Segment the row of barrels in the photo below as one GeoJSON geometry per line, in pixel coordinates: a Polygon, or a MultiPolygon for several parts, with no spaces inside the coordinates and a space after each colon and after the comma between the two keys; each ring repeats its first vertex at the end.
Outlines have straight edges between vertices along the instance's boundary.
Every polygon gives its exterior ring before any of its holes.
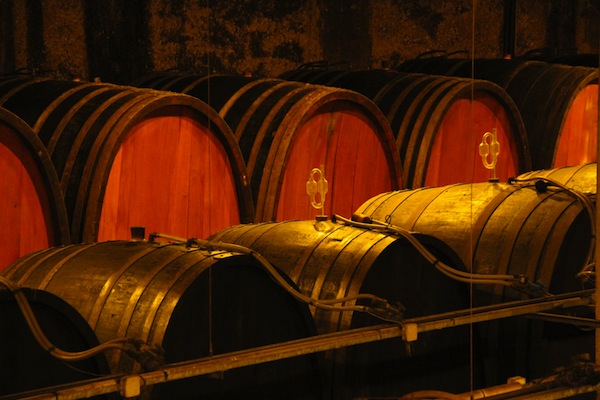
{"type": "MultiPolygon", "coordinates": [[[[263,230],[271,226],[280,243],[289,243],[295,236],[304,235],[303,241],[287,250],[287,256],[295,259],[299,247],[308,246],[314,251],[306,258],[301,283],[288,272],[291,263],[276,263],[272,254],[266,254],[288,282],[289,289],[277,284],[258,261],[250,255],[223,250],[214,242],[210,249],[156,241],[114,241],[56,247],[31,254],[17,261],[3,274],[17,285],[41,293],[33,299],[39,309],[46,305],[44,294],[59,298],[78,313],[101,343],[123,337],[132,338],[161,347],[168,364],[324,334],[381,324],[381,319],[356,310],[360,305],[371,306],[371,302],[353,296],[376,293],[392,303],[401,302],[411,316],[462,309],[468,306],[468,299],[459,284],[447,279],[428,264],[422,255],[406,241],[384,234],[326,221],[289,221],[258,226],[263,230]],[[325,309],[297,301],[289,290],[302,292],[318,301],[340,296],[349,298],[345,306],[325,309]],[[416,292],[410,288],[422,281],[429,283],[435,294],[427,290],[416,292]]],[[[322,353],[317,353],[225,371],[219,376],[201,376],[145,388],[144,398],[352,399],[359,395],[409,392],[415,387],[425,387],[435,378],[448,390],[464,391],[469,387],[469,337],[467,327],[424,334],[409,350],[400,338],[322,353]],[[441,353],[448,357],[434,361],[441,353]]],[[[15,377],[11,384],[3,387],[4,395],[85,379],[85,373],[110,374],[144,372],[143,365],[128,353],[113,353],[77,365],[78,371],[64,377],[65,368],[57,369],[50,377],[40,372],[60,362],[47,354],[31,367],[23,360],[11,366],[26,345],[35,349],[36,342],[14,341],[18,334],[29,337],[23,322],[3,324],[3,345],[7,357],[1,360],[15,377]]],[[[451,250],[433,238],[423,234],[420,240],[446,263],[458,262],[451,250]]],[[[63,331],[74,330],[73,324],[44,323],[53,339],[63,331]]],[[[70,351],[82,351],[86,343],[81,340],[68,344],[70,351]]],[[[14,309],[10,316],[20,315],[14,309]]],[[[65,339],[56,343],[65,346],[65,339]]]]}
{"type": "Polygon", "coordinates": [[[499,74],[496,69],[475,82],[462,78],[387,71],[329,71],[299,70],[286,74],[285,79],[260,79],[237,76],[202,76],[191,74],[153,73],[133,84],[160,90],[142,89],[105,84],[66,82],[41,79],[11,78],[0,80],[0,95],[3,162],[11,164],[4,187],[13,189],[0,205],[11,214],[3,218],[5,243],[14,242],[0,261],[2,267],[19,255],[53,244],[75,243],[128,237],[129,226],[144,225],[150,230],[167,231],[186,237],[202,237],[235,223],[310,218],[315,213],[305,189],[314,168],[321,168],[329,184],[321,213],[350,215],[367,198],[390,190],[486,181],[491,175],[477,152],[478,146],[487,146],[486,164],[494,157],[497,147],[472,133],[494,131],[500,151],[493,163],[494,175],[502,181],[530,170],[580,164],[595,160],[597,128],[597,76],[585,69],[566,71],[547,68],[540,62],[528,62],[499,74]],[[562,85],[540,102],[540,93],[557,81],[562,85]],[[520,89],[526,94],[519,103],[511,88],[520,89]],[[532,118],[544,125],[535,130],[526,122],[532,118]],[[33,196],[20,193],[38,194],[37,204],[26,204],[33,196]],[[486,78],[511,76],[496,84],[486,78]],[[305,85],[290,79],[311,81],[305,85]]]}
{"type": "MultiPolygon", "coordinates": [[[[152,241],[111,241],[53,247],[29,254],[13,263],[2,275],[25,290],[54,341],[74,351],[121,337],[131,337],[161,346],[169,363],[377,324],[378,318],[355,311],[326,310],[299,303],[289,292],[278,286],[255,258],[219,248],[219,244],[231,243],[259,253],[280,270],[292,288],[315,300],[325,300],[371,293],[393,304],[401,304],[406,318],[463,310],[473,305],[469,286],[446,277],[407,239],[383,231],[329,221],[304,220],[233,225],[210,236],[208,248],[152,241]]],[[[595,196],[596,163],[574,167],[524,174],[512,183],[464,184],[388,192],[372,197],[357,209],[358,214],[418,233],[414,235],[438,260],[460,270],[491,276],[499,274],[522,275],[553,293],[569,293],[582,287],[577,276],[593,262],[594,216],[575,192],[591,197],[595,196]],[[546,181],[548,188],[535,183],[546,181]]],[[[497,384],[512,375],[539,377],[568,362],[571,355],[593,349],[593,333],[544,327],[533,326],[515,336],[512,324],[500,328],[484,325],[476,327],[475,352],[467,327],[426,333],[408,349],[400,339],[353,347],[325,355],[317,354],[225,373],[224,378],[205,377],[157,386],[146,395],[150,398],[200,398],[251,392],[263,398],[352,398],[359,396],[391,395],[435,388],[456,393],[468,391],[474,361],[477,387],[497,384]],[[518,354],[534,346],[546,348],[522,364],[518,354]]],[[[48,368],[59,363],[43,351],[27,352],[38,344],[20,339],[21,346],[3,346],[5,369],[15,375],[5,394],[81,379],[93,374],[132,372],[142,369],[128,354],[119,353],[106,360],[99,356],[78,366],[79,373],[70,368],[48,368]],[[21,353],[30,354],[30,358],[18,358],[21,353]]],[[[522,292],[491,285],[476,288],[476,306],[522,297],[522,292]]],[[[30,336],[9,294],[2,293],[7,315],[19,322],[3,324],[3,337],[16,339],[30,336]]]]}
{"type": "MultiPolygon", "coordinates": [[[[167,364],[323,334],[380,324],[377,312],[363,313],[353,307],[370,304],[357,295],[372,294],[400,307],[402,318],[427,316],[525,297],[519,287],[504,287],[489,283],[476,285],[473,299],[469,284],[451,279],[435,267],[439,262],[478,276],[523,276],[547,293],[568,293],[581,289],[581,277],[593,263],[595,213],[580,196],[595,196],[596,163],[574,167],[524,174],[511,183],[488,182],[385,192],[367,200],[355,213],[405,229],[436,258],[434,263],[409,239],[378,228],[324,220],[266,222],[229,226],[210,236],[208,242],[169,243],[155,240],[109,241],[53,247],[29,254],[14,262],[2,275],[26,291],[41,315],[51,311],[44,324],[54,336],[73,337],[73,325],[88,333],[69,343],[57,341],[73,350],[122,337],[133,338],[162,347],[167,364]],[[262,256],[281,273],[288,285],[277,284],[253,252],[262,256]],[[349,309],[328,309],[315,306],[316,302],[344,298],[349,309]],[[300,292],[315,302],[298,302],[292,291],[300,292]],[[69,315],[75,322],[55,323],[70,307],[69,315]],[[252,252],[235,252],[227,243],[252,252]]],[[[429,388],[457,393],[501,383],[509,376],[541,377],[568,363],[571,356],[593,350],[593,332],[551,323],[517,321],[477,325],[473,335],[466,326],[424,333],[408,347],[398,338],[224,372],[222,376],[206,376],[150,387],[144,398],[250,398],[347,399],[370,396],[392,396],[429,388]]],[[[64,368],[51,369],[57,374],[43,374],[39,369],[62,363],[43,353],[32,366],[25,361],[15,362],[25,348],[11,345],[2,348],[14,377],[5,394],[83,379],[81,372],[58,376],[64,368]]],[[[98,374],[140,372],[144,367],[127,353],[117,353],[87,361],[77,369],[98,374]]],[[[15,343],[16,337],[29,337],[9,294],[4,293],[5,306],[19,323],[3,324],[4,344],[15,343]]]]}
{"type": "Polygon", "coordinates": [[[533,49],[518,57],[520,59],[541,61],[558,64],[577,66],[582,66],[598,68],[600,60],[600,55],[597,53],[581,53],[563,52],[551,49],[543,48],[538,49],[533,49]]]}
{"type": "MultiPolygon", "coordinates": [[[[383,70],[356,71],[344,82],[334,79],[308,79],[307,71],[302,70],[297,73],[283,74],[278,81],[248,78],[234,86],[228,76],[219,77],[171,72],[159,73],[137,80],[134,85],[189,94],[213,105],[236,132],[240,120],[245,121],[231,103],[225,104],[223,100],[237,98],[250,98],[257,109],[265,103],[269,106],[280,98],[281,85],[293,87],[296,80],[320,87],[327,87],[337,90],[348,90],[367,99],[375,105],[386,125],[390,127],[393,141],[401,164],[402,184],[408,188],[443,185],[460,182],[485,181],[491,176],[490,171],[484,167],[478,152],[478,146],[485,132],[494,129],[501,149],[496,169],[498,177],[505,179],[518,173],[531,170],[531,164],[524,127],[518,110],[508,96],[497,86],[481,81],[476,102],[471,103],[471,82],[465,79],[452,79],[441,77],[428,77],[421,74],[401,74],[383,70]],[[479,132],[475,138],[473,124],[479,132]]],[[[330,76],[339,75],[340,71],[315,71],[330,76]]],[[[245,122],[240,129],[247,128],[245,122]]]]}
{"type": "MultiPolygon", "coordinates": [[[[271,280],[253,257],[174,244],[122,241],[132,224],[184,237],[209,237],[213,243],[231,243],[258,251],[282,272],[293,288],[316,300],[370,293],[403,305],[409,318],[469,307],[469,288],[442,275],[407,239],[372,230],[326,221],[312,222],[306,194],[307,171],[322,164],[329,180],[353,184],[331,188],[325,214],[363,214],[418,233],[419,240],[443,262],[478,274],[522,274],[547,286],[550,292],[569,292],[581,284],[575,277],[593,261],[593,211],[578,194],[583,186],[595,194],[595,164],[525,175],[513,183],[489,182],[403,190],[398,150],[387,152],[384,143],[398,143],[376,107],[356,92],[282,81],[224,77],[203,81],[207,91],[223,97],[203,100],[186,94],[101,84],[68,83],[43,80],[9,80],[3,100],[7,121],[1,158],[20,166],[4,191],[15,197],[2,208],[15,217],[4,226],[19,244],[13,257],[21,257],[3,273],[20,286],[50,293],[73,307],[101,342],[126,336],[162,345],[169,363],[372,324],[378,319],[352,311],[329,311],[300,304],[271,280]],[[25,249],[25,240],[41,237],[48,241],[25,249]],[[318,159],[303,165],[317,147],[318,159]],[[212,224],[207,229],[188,226],[198,222],[212,224]],[[293,214],[290,210],[308,210],[306,214],[293,214]],[[209,137],[197,146],[197,136],[209,137]],[[213,190],[229,190],[213,196],[213,190]]],[[[458,329],[426,334],[409,349],[399,339],[259,367],[225,372],[220,378],[210,377],[153,388],[149,396],[159,398],[226,397],[256,393],[257,398],[344,398],[396,394],[427,387],[456,392],[469,390],[471,363],[469,330],[458,329]]],[[[484,384],[521,374],[522,364],[511,358],[521,350],[524,342],[507,333],[503,343],[515,347],[515,352],[477,355],[486,376],[476,377],[484,384]]],[[[530,357],[526,372],[539,376],[565,360],[555,355],[565,346],[535,329],[531,341],[554,347],[558,351],[530,357]]],[[[99,373],[130,371],[142,368],[126,355],[116,355],[93,366],[99,373]]],[[[484,303],[521,294],[491,286],[478,297],[484,303]]],[[[7,348],[7,360],[17,359],[21,350],[7,348]]],[[[572,335],[588,349],[589,336],[572,335]]],[[[20,336],[8,327],[6,335],[20,336]]]]}
{"type": "MultiPolygon", "coordinates": [[[[290,83],[279,107],[274,112],[263,107],[262,137],[249,144],[260,120],[253,120],[244,137],[235,137],[228,124],[205,103],[189,95],[103,84],[15,78],[2,81],[2,160],[8,162],[3,191],[9,194],[2,207],[5,231],[2,252],[6,265],[23,256],[3,274],[21,286],[35,290],[29,299],[42,315],[51,310],[43,326],[51,332],[51,338],[66,337],[57,343],[75,351],[94,343],[85,332],[85,340],[71,340],[84,319],[100,343],[118,337],[134,337],[160,344],[171,362],[283,341],[317,333],[302,308],[285,295],[273,296],[272,281],[257,271],[256,262],[207,252],[191,252],[183,246],[156,247],[145,242],[135,244],[111,240],[129,236],[129,226],[142,224],[150,230],[188,237],[202,237],[226,227],[255,220],[255,204],[262,204],[266,220],[307,217],[314,212],[307,206],[305,188],[311,166],[323,166],[330,181],[327,210],[340,209],[348,214],[370,195],[401,188],[398,157],[390,132],[374,105],[353,92],[290,83]],[[60,324],[61,312],[71,307],[82,317],[72,324],[60,324]],[[208,275],[211,290],[222,299],[205,298],[208,275]],[[214,318],[208,319],[207,305],[215,306],[214,318]],[[276,207],[279,195],[286,199],[286,206],[276,207]],[[229,275],[220,285],[217,270],[229,275]],[[204,338],[197,338],[203,327],[211,327],[204,338]],[[152,315],[157,332],[147,330],[152,315]],[[221,258],[224,269],[211,265],[221,258]],[[246,165],[260,172],[250,176],[246,165]],[[43,276],[47,267],[58,273],[43,276]],[[252,264],[248,275],[244,271],[246,262],[252,264]],[[60,305],[45,304],[46,297],[60,305]],[[115,315],[124,316],[115,326],[115,315]],[[129,306],[121,301],[130,296],[129,306]],[[280,304],[280,312],[271,303],[280,304]]],[[[235,371],[222,380],[208,378],[153,390],[153,397],[180,398],[207,396],[256,393],[257,398],[321,398],[321,360],[304,362],[278,363],[239,373],[235,371]]],[[[125,356],[78,365],[79,373],[63,367],[46,353],[39,359],[14,360],[37,345],[32,340],[25,346],[3,346],[7,368],[14,372],[10,385],[3,385],[6,394],[77,379],[93,374],[130,371],[133,361],[125,356]]],[[[16,343],[15,337],[27,337],[25,324],[21,321],[4,326],[5,343],[16,343]]],[[[8,297],[11,316],[18,315],[8,297]]]]}
{"type": "Polygon", "coordinates": [[[2,159],[10,172],[2,182],[4,192],[11,194],[2,199],[3,243],[10,243],[0,261],[2,268],[19,255],[52,245],[128,238],[130,226],[143,225],[150,231],[169,232],[174,235],[203,238],[225,227],[246,222],[311,218],[317,211],[311,206],[307,186],[313,168],[320,168],[329,183],[321,212],[329,214],[334,210],[347,215],[373,194],[403,188],[399,159],[389,126],[373,103],[356,92],[273,80],[258,83],[279,92],[263,103],[255,104],[261,96],[254,81],[229,100],[231,112],[239,121],[226,120],[204,101],[186,94],[99,83],[86,83],[23,78],[13,78],[0,81],[2,159]]]}
{"type": "Polygon", "coordinates": [[[452,76],[473,77],[493,82],[502,87],[514,101],[523,118],[532,152],[532,165],[534,169],[543,169],[578,164],[582,162],[595,160],[598,128],[598,68],[550,63],[542,61],[479,59],[472,60],[449,59],[439,64],[416,60],[407,61],[398,67],[398,71],[430,73],[452,76]]]}
{"type": "MultiPolygon", "coordinates": [[[[409,60],[397,66],[393,70],[365,71],[332,70],[310,67],[289,71],[281,75],[285,79],[329,85],[357,90],[373,100],[384,111],[394,130],[400,147],[406,129],[426,129],[419,125],[425,121],[431,125],[428,129],[437,133],[439,118],[443,122],[453,117],[455,102],[471,100],[473,104],[465,112],[471,112],[470,118],[461,117],[472,122],[471,130],[486,132],[489,113],[500,120],[496,123],[499,133],[515,137],[505,146],[501,141],[501,147],[522,158],[518,151],[526,147],[532,169],[547,169],[579,164],[596,160],[598,128],[598,69],[594,68],[514,59],[479,59],[436,57],[426,57],[409,60]],[[438,104],[437,108],[429,106],[432,102],[438,104]],[[517,129],[521,123],[525,131],[517,129]],[[507,122],[505,112],[512,121],[507,122]]],[[[455,133],[457,142],[463,143],[461,135],[455,133]]]]}

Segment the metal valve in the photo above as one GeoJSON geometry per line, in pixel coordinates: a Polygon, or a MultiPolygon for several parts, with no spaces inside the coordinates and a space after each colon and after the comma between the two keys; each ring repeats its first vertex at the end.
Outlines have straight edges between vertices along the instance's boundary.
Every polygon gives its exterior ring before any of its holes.
{"type": "Polygon", "coordinates": [[[325,201],[326,194],[328,190],[328,182],[325,177],[324,172],[324,168],[322,165],[321,169],[317,168],[313,168],[310,172],[309,179],[306,184],[306,189],[308,196],[309,194],[311,204],[313,208],[321,210],[321,214],[325,215],[324,205],[325,201]]]}
{"type": "Polygon", "coordinates": [[[482,158],[482,162],[485,168],[491,170],[492,174],[490,181],[498,181],[498,178],[496,176],[496,167],[498,160],[498,156],[500,153],[500,144],[497,139],[496,128],[492,128],[492,132],[484,132],[481,143],[479,145],[479,153],[482,158]]]}

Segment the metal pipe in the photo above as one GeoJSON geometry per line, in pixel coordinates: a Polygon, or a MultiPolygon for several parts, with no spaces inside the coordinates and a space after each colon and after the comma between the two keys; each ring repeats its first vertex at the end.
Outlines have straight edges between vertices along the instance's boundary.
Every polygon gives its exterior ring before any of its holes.
{"type": "MultiPolygon", "coordinates": [[[[582,394],[588,393],[596,391],[600,388],[598,385],[593,386],[572,387],[564,388],[558,388],[530,394],[526,394],[521,396],[511,397],[511,400],[559,400],[582,394]]],[[[494,400],[491,397],[490,400],[494,400]]]]}
{"type": "MultiPolygon", "coordinates": [[[[141,387],[247,366],[365,343],[400,337],[407,338],[407,332],[423,332],[453,327],[461,325],[533,313],[558,308],[586,305],[590,304],[593,290],[572,294],[551,296],[547,298],[512,302],[503,304],[410,319],[400,324],[375,326],[321,335],[265,346],[167,365],[156,371],[137,374],[112,376],[101,380],[85,381],[77,385],[62,386],[51,389],[37,391],[29,396],[21,394],[15,398],[35,400],[66,399],[76,399],[114,392],[119,392],[125,397],[132,397],[139,394],[141,387]]],[[[12,397],[0,397],[0,400],[7,399],[12,397]]]]}
{"type": "Polygon", "coordinates": [[[599,389],[599,385],[585,385],[574,387],[570,386],[552,387],[553,384],[551,380],[540,383],[533,383],[525,385],[520,389],[512,391],[500,392],[485,398],[489,400],[556,400],[563,399],[582,394],[594,392],[599,389]]]}
{"type": "Polygon", "coordinates": [[[466,394],[462,394],[461,397],[465,400],[474,400],[486,398],[489,398],[496,395],[509,393],[514,392],[523,388],[523,384],[516,382],[510,382],[503,385],[494,386],[489,388],[478,389],[466,394]]]}
{"type": "Polygon", "coordinates": [[[581,328],[600,328],[600,321],[593,319],[573,316],[552,314],[550,313],[536,313],[538,314],[527,315],[527,318],[559,323],[575,325],[581,328]]]}
{"type": "Polygon", "coordinates": [[[544,311],[557,308],[565,308],[583,305],[588,305],[592,303],[591,297],[594,293],[593,289],[579,292],[560,295],[549,296],[544,298],[509,302],[487,306],[435,315],[405,320],[402,324],[406,325],[412,323],[418,324],[418,331],[423,332],[428,331],[472,323],[481,322],[521,315],[533,314],[544,311]]]}

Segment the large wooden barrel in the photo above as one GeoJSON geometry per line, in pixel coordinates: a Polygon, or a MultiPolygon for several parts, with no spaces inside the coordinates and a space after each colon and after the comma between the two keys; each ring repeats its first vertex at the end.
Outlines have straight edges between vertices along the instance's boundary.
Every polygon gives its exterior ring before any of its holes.
{"type": "Polygon", "coordinates": [[[599,67],[600,58],[599,54],[595,53],[581,53],[583,54],[562,55],[558,55],[555,57],[551,57],[548,59],[544,59],[543,61],[559,64],[597,68],[599,67]]]}
{"type": "Polygon", "coordinates": [[[393,68],[399,72],[418,73],[422,73],[434,75],[454,75],[453,72],[458,69],[467,70],[471,64],[469,59],[461,58],[450,58],[443,56],[438,57],[418,58],[408,60],[393,68]]]}
{"type": "Polygon", "coordinates": [[[591,161],[596,161],[598,128],[598,69],[582,67],[574,67],[533,61],[527,63],[506,86],[506,90],[515,101],[523,116],[532,151],[532,165],[533,169],[552,168],[580,164],[591,161]]]}
{"type": "MultiPolygon", "coordinates": [[[[0,391],[0,398],[24,398],[27,391],[33,396],[33,390],[79,381],[111,373],[104,353],[99,353],[93,357],[77,361],[64,361],[56,358],[44,349],[35,339],[13,294],[2,286],[0,290],[0,313],[2,320],[0,327],[0,365],[2,372],[0,391]]],[[[91,349],[99,344],[97,337],[87,323],[76,310],[60,298],[46,291],[21,288],[21,292],[27,300],[44,335],[56,348],[69,352],[77,352],[91,349]]],[[[116,396],[102,396],[98,398],[116,398],[116,396]]]]}
{"type": "Polygon", "coordinates": [[[204,237],[227,226],[253,220],[254,210],[244,162],[232,132],[215,110],[196,98],[182,94],[106,84],[42,80],[28,82],[4,95],[0,94],[4,107],[25,118],[45,145],[57,172],[68,212],[72,243],[129,238],[129,227],[136,225],[146,226],[149,231],[163,231],[186,237],[204,237]]]}
{"type": "Polygon", "coordinates": [[[133,86],[157,89],[189,94],[202,100],[218,111],[222,108],[233,95],[241,88],[248,83],[258,79],[241,75],[229,74],[205,74],[165,71],[152,73],[133,82],[133,86]]]}
{"type": "MultiPolygon", "coordinates": [[[[409,59],[393,67],[394,70],[409,73],[422,73],[436,75],[455,75],[454,71],[458,70],[463,71],[466,73],[472,65],[471,59],[467,58],[465,54],[461,57],[448,57],[448,55],[443,53],[437,53],[423,56],[419,56],[413,59],[409,59]]],[[[469,75],[460,75],[464,77],[469,75]]]]}
{"type": "Polygon", "coordinates": [[[532,171],[520,175],[516,177],[516,181],[526,181],[535,182],[535,180],[546,178],[559,183],[579,192],[590,195],[595,195],[597,192],[597,162],[591,162],[579,165],[562,167],[553,169],[532,171]]]}
{"type": "Polygon", "coordinates": [[[581,66],[598,68],[600,57],[599,59],[599,54],[589,53],[575,53],[567,51],[558,51],[555,49],[542,48],[538,49],[533,49],[519,56],[518,59],[543,61],[546,62],[560,64],[575,66],[581,66]]]}
{"type": "MultiPolygon", "coordinates": [[[[457,76],[472,77],[492,81],[504,88],[514,101],[523,118],[529,142],[533,169],[548,169],[596,161],[597,154],[598,110],[598,68],[563,65],[540,61],[484,59],[474,59],[472,69],[470,61],[455,65],[445,73],[457,76]]],[[[419,71],[418,65],[413,67],[412,71],[419,71]]]]}
{"type": "MultiPolygon", "coordinates": [[[[238,244],[253,249],[288,274],[304,294],[315,299],[332,299],[368,293],[387,299],[390,304],[403,304],[406,318],[468,308],[468,286],[450,279],[437,270],[405,239],[329,221],[308,221],[291,221],[233,226],[213,235],[212,240],[238,244]]],[[[466,390],[469,384],[469,333],[465,326],[451,329],[419,334],[419,340],[410,345],[410,352],[401,339],[392,339],[343,349],[327,356],[334,382],[332,396],[336,399],[350,399],[372,396],[388,397],[434,386],[439,389],[458,392],[466,390]]],[[[320,334],[379,324],[378,318],[358,312],[312,309],[320,334]]],[[[431,236],[417,235],[418,239],[443,262],[460,267],[460,261],[452,250],[431,236]]],[[[362,300],[344,302],[344,305],[369,304],[362,300]]],[[[482,353],[475,353],[475,365],[482,353]]]]}
{"type": "MultiPolygon", "coordinates": [[[[445,242],[457,252],[469,270],[484,277],[496,274],[523,275],[534,285],[519,288],[473,284],[473,305],[480,305],[539,295],[538,289],[542,288],[549,293],[567,293],[581,290],[587,280],[584,269],[593,261],[594,243],[594,221],[576,194],[563,189],[539,185],[536,191],[535,181],[524,184],[466,184],[382,194],[366,202],[357,212],[408,229],[433,235],[445,242]],[[583,278],[578,276],[583,270],[583,278]]],[[[552,374],[556,368],[569,364],[575,355],[593,352],[593,332],[564,324],[515,318],[481,324],[480,328],[489,358],[486,363],[489,382],[500,385],[507,376],[524,376],[530,379],[552,374]]],[[[578,316],[592,318],[585,310],[570,310],[578,316]]]]}
{"type": "Polygon", "coordinates": [[[484,167],[478,146],[482,142],[484,133],[495,130],[500,149],[496,167],[496,177],[504,180],[519,173],[530,170],[531,166],[524,124],[515,103],[501,87],[489,81],[419,74],[404,73],[388,70],[367,70],[363,71],[340,71],[335,74],[314,73],[302,76],[309,81],[358,91],[371,98],[385,115],[393,130],[400,155],[405,186],[412,188],[427,186],[439,186],[456,183],[481,182],[492,177],[490,170],[484,167]]]}
{"type": "Polygon", "coordinates": [[[29,126],[21,119],[6,109],[0,108],[0,170],[3,176],[0,182],[0,271],[18,258],[31,252],[53,246],[70,243],[68,218],[62,194],[59,189],[58,178],[45,147],[29,126]]]}
{"type": "Polygon", "coordinates": [[[277,79],[259,79],[240,76],[205,76],[179,75],[157,84],[161,89],[180,91],[199,98],[216,108],[234,132],[246,162],[254,199],[256,222],[276,220],[309,219],[320,212],[312,207],[305,187],[314,167],[323,170],[329,188],[324,203],[324,213],[328,215],[334,212],[348,215],[363,201],[385,187],[403,188],[398,154],[389,125],[379,110],[370,100],[356,92],[317,85],[309,85],[277,79]]]}
{"type": "MultiPolygon", "coordinates": [[[[542,282],[551,293],[563,293],[580,289],[581,282],[576,275],[593,261],[594,237],[593,210],[586,207],[577,193],[549,185],[537,184],[532,181],[520,184],[494,183],[465,184],[385,193],[370,199],[357,209],[357,213],[407,229],[436,236],[455,250],[470,271],[480,274],[522,274],[532,282],[542,282]]],[[[489,288],[495,294],[488,299],[482,294],[479,302],[498,301],[502,295],[508,298],[521,297],[520,293],[508,288],[503,293],[501,287],[489,288]]],[[[482,293],[487,291],[483,285],[482,293]]]]}
{"type": "MultiPolygon", "coordinates": [[[[285,289],[277,284],[253,256],[214,249],[204,250],[179,244],[142,241],[111,241],[51,248],[20,259],[4,272],[6,276],[21,286],[42,289],[62,298],[79,312],[92,328],[101,342],[118,338],[138,339],[148,344],[162,346],[166,363],[171,363],[241,350],[315,335],[314,323],[307,305],[299,302],[285,289]]],[[[318,399],[322,397],[319,356],[313,354],[226,371],[221,378],[205,376],[175,381],[155,386],[144,398],[179,399],[231,398],[298,399],[318,399]]],[[[140,371],[140,366],[124,353],[116,352],[108,359],[113,373],[140,371]]]]}

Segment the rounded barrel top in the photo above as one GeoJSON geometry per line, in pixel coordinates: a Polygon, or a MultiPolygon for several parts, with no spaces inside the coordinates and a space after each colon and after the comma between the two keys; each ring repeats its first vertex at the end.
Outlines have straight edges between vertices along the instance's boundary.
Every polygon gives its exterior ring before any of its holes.
{"type": "Polygon", "coordinates": [[[57,172],[68,213],[72,242],[117,239],[127,239],[130,226],[146,226],[149,231],[166,231],[185,237],[204,237],[226,226],[253,220],[254,209],[244,161],[230,128],[215,110],[197,98],[183,94],[107,84],[41,80],[33,80],[19,89],[13,89],[2,98],[17,115],[28,115],[36,133],[45,145],[57,172]],[[40,104],[30,107],[32,89],[40,93],[40,104]]]}
{"type": "Polygon", "coordinates": [[[427,73],[430,65],[437,64],[442,70],[441,74],[473,78],[494,82],[503,88],[514,101],[523,119],[529,144],[532,169],[548,169],[580,164],[597,160],[598,106],[598,69],[582,66],[574,66],[535,60],[511,59],[487,59],[434,61],[433,60],[408,62],[398,69],[427,73]]]}
{"type": "Polygon", "coordinates": [[[308,74],[304,71],[292,79],[304,80],[360,92],[371,99],[383,113],[391,126],[400,156],[405,187],[441,186],[454,183],[481,182],[493,177],[504,179],[531,169],[531,161],[525,127],[518,109],[509,95],[499,86],[492,82],[454,77],[401,72],[390,70],[363,70],[359,71],[312,71],[308,74]],[[478,151],[479,145],[487,132],[493,132],[500,147],[493,172],[486,168],[478,151]]]}
{"type": "MultiPolygon", "coordinates": [[[[407,229],[435,236],[453,248],[472,272],[484,274],[522,274],[532,282],[541,281],[553,294],[577,289],[581,283],[577,276],[593,259],[594,239],[594,212],[589,200],[578,193],[550,183],[537,185],[533,181],[515,184],[495,183],[464,184],[385,193],[371,199],[358,208],[357,213],[407,229]]],[[[508,295],[520,297],[519,293],[507,293],[508,295]]]]}
{"type": "Polygon", "coordinates": [[[294,219],[308,219],[319,213],[328,214],[334,212],[348,214],[365,199],[388,188],[403,188],[400,158],[389,125],[375,104],[363,95],[353,91],[276,79],[261,79],[232,75],[198,76],[195,81],[185,74],[175,74],[168,85],[158,85],[171,90],[175,89],[202,99],[215,107],[233,131],[243,154],[248,170],[256,212],[255,222],[294,219]],[[324,210],[313,210],[306,189],[306,184],[314,167],[320,169],[327,180],[329,189],[324,199],[324,210]]]}
{"type": "Polygon", "coordinates": [[[63,196],[60,190],[57,174],[44,145],[29,126],[16,115],[6,109],[0,108],[0,169],[3,175],[0,184],[0,238],[1,243],[0,260],[0,271],[18,258],[30,252],[56,245],[70,244],[69,224],[63,196]]]}

